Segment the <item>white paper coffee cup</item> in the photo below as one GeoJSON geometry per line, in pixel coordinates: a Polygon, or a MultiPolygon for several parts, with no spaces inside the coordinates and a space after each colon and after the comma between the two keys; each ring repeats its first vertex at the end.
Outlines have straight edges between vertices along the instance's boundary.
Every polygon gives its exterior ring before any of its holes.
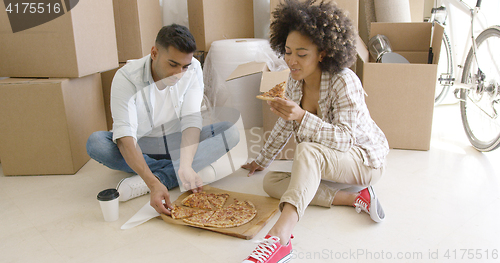
{"type": "Polygon", "coordinates": [[[115,189],[107,189],[102,191],[101,191],[97,196],[103,215],[105,221],[116,221],[119,217],[119,192],[115,189]]]}

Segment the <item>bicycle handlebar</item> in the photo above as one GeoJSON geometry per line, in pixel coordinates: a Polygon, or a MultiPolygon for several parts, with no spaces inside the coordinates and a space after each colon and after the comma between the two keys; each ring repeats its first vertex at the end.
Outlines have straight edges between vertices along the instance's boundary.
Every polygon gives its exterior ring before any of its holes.
{"type": "Polygon", "coordinates": [[[479,8],[480,8],[482,0],[477,0],[476,7],[479,8]]]}

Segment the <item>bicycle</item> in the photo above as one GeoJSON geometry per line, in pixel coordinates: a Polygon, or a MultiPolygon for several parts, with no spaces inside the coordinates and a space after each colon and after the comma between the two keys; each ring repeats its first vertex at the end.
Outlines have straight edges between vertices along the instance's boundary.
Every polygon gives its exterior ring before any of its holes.
{"type": "MultiPolygon", "coordinates": [[[[452,47],[447,34],[444,35],[442,49],[438,69],[438,82],[435,100],[435,105],[439,104],[444,98],[449,89],[453,86],[455,96],[459,101],[463,127],[470,142],[474,148],[480,151],[491,151],[497,149],[500,145],[500,119],[498,111],[500,110],[500,25],[491,26],[483,30],[475,38],[474,33],[474,20],[476,15],[480,10],[482,0],[477,0],[475,7],[471,7],[462,0],[455,0],[454,3],[459,3],[469,10],[471,20],[469,40],[471,46],[462,65],[454,65],[452,47]],[[454,71],[457,67],[461,73],[460,83],[456,81],[454,71]]],[[[434,22],[446,25],[446,8],[443,6],[438,8],[433,8],[429,22],[434,22]]],[[[467,43],[466,48],[470,45],[467,43]]]]}

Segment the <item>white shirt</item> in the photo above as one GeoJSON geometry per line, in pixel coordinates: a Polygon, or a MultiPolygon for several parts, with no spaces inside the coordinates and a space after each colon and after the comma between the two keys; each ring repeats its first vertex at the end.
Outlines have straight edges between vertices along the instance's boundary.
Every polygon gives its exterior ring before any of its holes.
{"type": "Polygon", "coordinates": [[[153,84],[156,88],[153,88],[155,96],[154,95],[155,104],[152,109],[153,121],[154,121],[153,126],[155,127],[147,137],[160,137],[167,134],[174,133],[180,131],[180,123],[178,119],[177,115],[175,111],[175,107],[172,103],[172,98],[170,93],[169,87],[162,90],[158,89],[155,83],[153,84]],[[163,130],[161,129],[161,125],[164,125],[163,130]]]}
{"type": "Polygon", "coordinates": [[[202,128],[202,120],[200,111],[204,90],[202,71],[199,61],[193,58],[189,67],[180,80],[173,86],[168,87],[162,91],[158,90],[153,80],[151,72],[151,58],[149,54],[141,59],[130,61],[116,72],[112,82],[110,107],[113,119],[113,141],[126,136],[131,136],[137,141],[140,137],[162,135],[161,125],[163,124],[168,133],[183,131],[190,127],[202,128]]]}

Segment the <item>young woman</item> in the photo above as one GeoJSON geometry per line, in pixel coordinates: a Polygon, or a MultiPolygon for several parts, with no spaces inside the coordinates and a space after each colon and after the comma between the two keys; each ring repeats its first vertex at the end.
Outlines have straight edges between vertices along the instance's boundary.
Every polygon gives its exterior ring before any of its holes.
{"type": "Polygon", "coordinates": [[[252,162],[242,166],[250,171],[249,175],[268,166],[292,135],[298,143],[296,149],[291,173],[271,172],[264,177],[264,189],[272,197],[280,199],[281,216],[264,239],[244,262],[286,262],[290,259],[292,231],[309,204],[322,206],[341,205],[353,206],[357,212],[364,211],[376,222],[383,221],[385,215],[371,186],[379,180],[383,173],[386,156],[389,150],[387,141],[383,133],[371,118],[364,100],[365,94],[359,79],[349,68],[356,61],[355,40],[356,32],[346,15],[330,1],[325,2],[290,0],[284,0],[273,13],[274,19],[271,25],[270,43],[273,50],[282,55],[291,70],[287,85],[286,100],[278,98],[269,103],[272,112],[280,117],[259,156],[252,162]],[[356,186],[362,191],[348,191],[356,186]]]}

